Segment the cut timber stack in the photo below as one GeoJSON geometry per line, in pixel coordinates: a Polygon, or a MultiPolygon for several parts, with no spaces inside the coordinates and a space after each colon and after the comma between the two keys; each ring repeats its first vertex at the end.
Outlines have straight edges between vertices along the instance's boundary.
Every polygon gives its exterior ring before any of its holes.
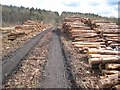
{"type": "Polygon", "coordinates": [[[14,31],[10,33],[7,37],[9,38],[7,39],[12,41],[18,38],[19,37],[25,36],[26,35],[30,35],[32,33],[36,32],[40,32],[44,30],[46,29],[44,28],[46,28],[44,24],[40,22],[41,23],[29,20],[27,20],[27,21],[22,24],[23,25],[18,25],[16,26],[14,31]]]}
{"type": "Polygon", "coordinates": [[[89,48],[87,53],[90,54],[91,58],[89,59],[89,63],[93,69],[94,68],[97,66],[102,73],[103,76],[100,78],[99,85],[100,88],[116,88],[114,89],[119,90],[120,88],[120,87],[115,87],[119,85],[120,85],[120,56],[119,58],[120,52],[120,40],[119,42],[120,35],[119,37],[120,31],[118,30],[119,28],[119,26],[114,23],[110,22],[111,21],[101,20],[90,20],[96,24],[96,26],[100,26],[98,27],[94,27],[93,30],[96,31],[96,32],[99,36],[100,37],[103,39],[105,47],[103,49],[102,47],[99,49],[91,49],[89,48]],[[97,55],[94,55],[95,54],[97,55]]]}
{"type": "Polygon", "coordinates": [[[62,32],[70,39],[72,39],[72,45],[78,50],[82,53],[86,53],[90,56],[88,61],[91,68],[95,69],[99,69],[101,73],[102,77],[101,75],[99,82],[99,87],[102,88],[114,88],[118,89],[120,85],[120,56],[119,58],[120,52],[120,40],[119,42],[120,35],[119,37],[120,31],[118,30],[119,26],[114,23],[109,21],[104,20],[100,20],[92,19],[92,20],[87,18],[77,17],[73,16],[75,17],[71,17],[65,18],[64,23],[62,27],[62,32]]]}
{"type": "Polygon", "coordinates": [[[17,25],[15,28],[15,29],[19,29],[30,30],[36,30],[40,31],[44,29],[45,27],[45,25],[41,22],[39,22],[28,20],[21,25],[17,25]]]}

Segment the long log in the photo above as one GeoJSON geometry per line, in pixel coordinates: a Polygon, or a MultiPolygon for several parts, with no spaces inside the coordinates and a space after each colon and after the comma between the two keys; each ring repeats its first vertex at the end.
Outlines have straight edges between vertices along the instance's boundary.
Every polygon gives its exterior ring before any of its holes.
{"type": "Polygon", "coordinates": [[[90,56],[90,58],[107,58],[110,57],[108,58],[113,57],[119,57],[116,55],[107,55],[95,54],[89,54],[90,56]]]}
{"type": "Polygon", "coordinates": [[[86,30],[90,30],[90,27],[85,27],[75,26],[73,27],[72,25],[72,29],[77,29],[86,30]]]}
{"type": "Polygon", "coordinates": [[[72,34],[82,35],[85,34],[83,35],[91,34],[89,35],[95,34],[97,33],[91,32],[83,32],[79,31],[81,32],[68,32],[72,34]]]}
{"type": "Polygon", "coordinates": [[[89,61],[89,65],[92,67],[94,67],[94,65],[100,65],[98,64],[105,65],[107,63],[120,63],[120,58],[115,57],[112,57],[108,58],[90,58],[89,61]]]}
{"type": "Polygon", "coordinates": [[[97,38],[82,38],[78,37],[77,39],[76,37],[74,41],[97,41],[97,38]]]}
{"type": "Polygon", "coordinates": [[[115,85],[119,83],[120,82],[118,76],[118,74],[112,74],[114,75],[110,75],[107,77],[99,80],[99,86],[101,89],[110,88],[115,85]]]}
{"type": "Polygon", "coordinates": [[[109,28],[106,32],[106,30],[103,30],[103,33],[106,34],[120,34],[120,31],[118,29],[116,30],[117,29],[113,30],[115,29],[111,30],[109,28]]]}
{"type": "Polygon", "coordinates": [[[111,43],[110,46],[120,46],[120,43],[111,43]]]}
{"type": "Polygon", "coordinates": [[[118,39],[107,39],[107,41],[112,41],[120,43],[120,40],[118,39]]]}
{"type": "Polygon", "coordinates": [[[107,39],[119,39],[120,37],[104,37],[107,39]]]}
{"type": "Polygon", "coordinates": [[[87,45],[74,44],[75,47],[78,48],[88,47],[89,48],[99,48],[101,46],[99,45],[89,45],[85,44],[87,45]]]}
{"type": "Polygon", "coordinates": [[[102,22],[98,23],[100,22],[95,23],[98,25],[103,25],[107,24],[112,25],[116,25],[116,23],[107,22],[109,23],[102,22]]]}
{"type": "Polygon", "coordinates": [[[76,44],[83,45],[99,45],[99,47],[101,43],[99,42],[72,42],[72,44],[76,44]]]}
{"type": "Polygon", "coordinates": [[[70,35],[73,37],[86,38],[91,38],[99,36],[96,34],[77,34],[79,35],[75,34],[77,35],[70,35]]]}
{"type": "Polygon", "coordinates": [[[102,70],[102,75],[109,75],[116,74],[120,74],[120,71],[114,70],[102,70]]]}
{"type": "Polygon", "coordinates": [[[106,64],[105,67],[106,69],[111,70],[109,69],[116,70],[114,69],[120,70],[120,64],[106,64]]]}
{"type": "Polygon", "coordinates": [[[89,49],[88,52],[88,54],[97,54],[110,55],[120,55],[120,51],[116,51],[108,50],[96,49],[89,49]]]}
{"type": "Polygon", "coordinates": [[[120,35],[118,34],[104,34],[104,37],[120,37],[120,35]]]}
{"type": "Polygon", "coordinates": [[[92,32],[96,32],[93,30],[88,30],[84,29],[86,30],[82,29],[83,30],[79,29],[71,29],[70,33],[71,32],[87,32],[91,33],[92,32]]]}
{"type": "Polygon", "coordinates": [[[102,20],[93,20],[93,22],[97,24],[102,23],[102,24],[111,23],[110,21],[102,20]]]}

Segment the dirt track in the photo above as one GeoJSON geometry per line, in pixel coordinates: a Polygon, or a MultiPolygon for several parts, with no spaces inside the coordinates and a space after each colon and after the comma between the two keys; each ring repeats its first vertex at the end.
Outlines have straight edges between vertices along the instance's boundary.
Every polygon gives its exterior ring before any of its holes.
{"type": "Polygon", "coordinates": [[[47,36],[43,37],[43,39],[35,49],[27,55],[25,59],[22,62],[22,64],[18,71],[14,74],[12,76],[5,85],[5,88],[15,88],[19,87],[24,88],[68,88],[70,87],[70,83],[68,79],[67,73],[66,71],[65,60],[62,49],[61,43],[59,38],[58,31],[55,30],[51,32],[48,32],[52,34],[46,34],[47,36]],[[45,59],[42,60],[38,57],[42,57],[45,56],[45,59]],[[37,69],[38,70],[36,74],[33,75],[34,71],[35,73],[37,69]],[[51,42],[47,44],[47,47],[46,44],[44,44],[48,42],[51,42]],[[49,37],[49,38],[50,39],[46,38],[45,37],[49,37]],[[41,62],[43,63],[41,66],[41,62]],[[52,36],[53,37],[50,37],[48,36],[52,36]],[[45,43],[41,42],[44,41],[45,43]],[[44,55],[41,54],[45,53],[44,54],[44,55]],[[32,79],[32,80],[30,79],[31,77],[32,79]],[[42,43],[42,47],[41,45],[42,43]]]}
{"type": "Polygon", "coordinates": [[[59,37],[56,32],[57,31],[53,31],[52,39],[50,45],[49,51],[48,60],[46,67],[45,72],[44,74],[45,78],[43,82],[43,88],[67,88],[69,87],[68,80],[66,74],[64,63],[64,58],[62,52],[62,50],[60,44],[59,37]]]}

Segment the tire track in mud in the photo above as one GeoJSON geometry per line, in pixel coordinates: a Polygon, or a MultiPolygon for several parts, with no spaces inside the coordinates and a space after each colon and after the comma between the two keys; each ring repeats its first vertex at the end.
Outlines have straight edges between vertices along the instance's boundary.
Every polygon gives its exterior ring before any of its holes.
{"type": "Polygon", "coordinates": [[[48,60],[48,61],[45,68],[44,78],[42,88],[68,88],[70,87],[68,79],[66,75],[66,69],[64,63],[64,56],[62,52],[62,50],[61,43],[59,39],[58,32],[59,31],[55,30],[54,29],[51,42],[49,51],[48,60]]]}

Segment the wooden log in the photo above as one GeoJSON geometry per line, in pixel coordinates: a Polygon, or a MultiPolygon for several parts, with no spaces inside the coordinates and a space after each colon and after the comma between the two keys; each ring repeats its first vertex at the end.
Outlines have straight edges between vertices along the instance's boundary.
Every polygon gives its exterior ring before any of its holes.
{"type": "Polygon", "coordinates": [[[120,35],[118,34],[104,34],[104,37],[120,37],[120,35]]]}
{"type": "Polygon", "coordinates": [[[116,55],[107,55],[95,54],[89,54],[90,58],[106,58],[110,57],[108,58],[113,57],[119,57],[116,55]]]}
{"type": "Polygon", "coordinates": [[[116,25],[116,23],[107,22],[109,23],[101,22],[96,22],[97,25],[103,25],[104,26],[106,24],[112,25],[116,25]]]}
{"type": "Polygon", "coordinates": [[[79,48],[87,47],[90,48],[99,48],[101,46],[99,45],[100,46],[96,45],[84,45],[74,44],[74,47],[79,48]]]}
{"type": "Polygon", "coordinates": [[[120,70],[120,64],[107,64],[105,65],[105,69],[111,70],[109,69],[116,70],[120,70]]]}
{"type": "Polygon", "coordinates": [[[120,43],[111,43],[110,46],[120,46],[120,43]]]}
{"type": "Polygon", "coordinates": [[[107,39],[107,41],[112,41],[120,43],[120,40],[118,39],[107,39]]]}
{"type": "Polygon", "coordinates": [[[97,34],[92,35],[88,36],[89,35],[85,36],[84,35],[82,36],[77,37],[79,38],[96,38],[100,35],[97,34]]]}
{"type": "Polygon", "coordinates": [[[100,45],[100,43],[96,42],[72,42],[72,44],[76,44],[85,45],[100,45]]]}
{"type": "Polygon", "coordinates": [[[99,80],[99,84],[98,85],[101,89],[110,88],[115,85],[119,83],[120,82],[118,76],[118,74],[112,74],[114,75],[110,75],[107,77],[99,80]]]}
{"type": "Polygon", "coordinates": [[[109,55],[120,55],[120,51],[116,51],[108,50],[96,49],[89,49],[88,52],[88,54],[101,54],[106,55],[104,54],[109,55]]]}
{"type": "Polygon", "coordinates": [[[120,71],[114,70],[102,70],[102,75],[109,75],[116,74],[120,74],[120,71]]]}
{"type": "Polygon", "coordinates": [[[87,30],[75,29],[77,30],[73,29],[69,32],[74,33],[79,33],[77,32],[86,33],[95,33],[95,31],[91,30],[87,30]]]}
{"type": "Polygon", "coordinates": [[[70,36],[75,37],[88,38],[97,37],[99,35],[95,34],[77,34],[73,35],[73,34],[70,36]]]}
{"type": "Polygon", "coordinates": [[[79,32],[77,33],[70,33],[73,35],[82,36],[86,36],[97,35],[96,33],[86,33],[82,32],[84,33],[79,32]]]}
{"type": "Polygon", "coordinates": [[[93,20],[93,22],[95,22],[97,24],[102,23],[103,24],[110,23],[110,21],[102,20],[93,20]]]}
{"type": "Polygon", "coordinates": [[[97,38],[83,38],[77,37],[77,39],[76,37],[74,41],[97,41],[97,38]]]}
{"type": "Polygon", "coordinates": [[[8,40],[12,40],[12,41],[16,39],[18,37],[26,35],[25,32],[17,32],[13,33],[10,33],[8,36],[8,40]]]}
{"type": "Polygon", "coordinates": [[[104,34],[120,34],[120,32],[117,28],[117,30],[115,29],[111,29],[113,30],[107,29],[109,30],[102,30],[104,34]]]}
{"type": "Polygon", "coordinates": [[[85,27],[75,26],[73,27],[72,25],[72,29],[77,29],[86,30],[90,30],[90,27],[85,27]]]}
{"type": "Polygon", "coordinates": [[[92,67],[94,67],[94,65],[100,65],[98,64],[105,65],[107,63],[120,63],[120,58],[116,57],[112,57],[108,58],[90,58],[89,61],[89,65],[92,67]]]}

